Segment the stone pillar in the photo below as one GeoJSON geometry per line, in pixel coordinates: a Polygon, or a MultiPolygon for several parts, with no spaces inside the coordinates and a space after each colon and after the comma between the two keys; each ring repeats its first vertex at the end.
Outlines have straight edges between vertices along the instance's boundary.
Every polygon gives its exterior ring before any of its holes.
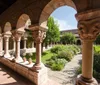
{"type": "Polygon", "coordinates": [[[92,78],[93,66],[93,41],[91,40],[83,40],[82,43],[83,43],[82,48],[82,58],[83,56],[82,61],[82,73],[83,77],[91,79],[89,78],[92,78]]]}
{"type": "Polygon", "coordinates": [[[24,33],[24,30],[19,29],[12,32],[13,34],[13,38],[14,36],[16,44],[15,57],[15,62],[19,62],[17,63],[23,62],[23,60],[21,56],[20,55],[20,44],[21,38],[24,33]]]}
{"type": "Polygon", "coordinates": [[[42,30],[39,29],[39,27],[38,25],[35,29],[33,26],[32,30],[33,32],[32,36],[33,34],[34,41],[36,44],[36,62],[33,66],[32,69],[37,70],[41,69],[43,65],[41,62],[41,46],[42,42],[46,35],[46,32],[42,30]]]}
{"type": "Polygon", "coordinates": [[[3,56],[3,38],[1,33],[0,36],[0,56],[3,56]]]}
{"type": "Polygon", "coordinates": [[[34,40],[32,43],[32,48],[34,48],[34,40]]]}
{"type": "Polygon", "coordinates": [[[24,38],[24,49],[26,49],[26,44],[27,38],[24,38]]]}
{"type": "Polygon", "coordinates": [[[77,15],[78,23],[78,30],[80,37],[82,41],[82,74],[78,76],[77,80],[76,85],[98,85],[97,81],[96,81],[94,77],[93,79],[93,42],[96,38],[100,31],[100,18],[94,18],[94,16],[90,16],[90,14],[86,14],[88,15],[77,15]],[[83,16],[85,17],[83,18],[82,16],[83,16]]]}
{"type": "Polygon", "coordinates": [[[34,64],[33,69],[35,67],[36,70],[38,70],[42,68],[41,57],[41,46],[42,42],[45,37],[45,32],[43,31],[38,30],[33,33],[35,35],[33,35],[35,40],[36,46],[36,61],[35,66],[34,64]]]}
{"type": "Polygon", "coordinates": [[[13,51],[15,51],[16,45],[15,38],[13,36],[13,51]]]}
{"type": "Polygon", "coordinates": [[[20,55],[20,45],[21,37],[18,37],[16,40],[16,51],[15,55],[16,59],[16,62],[22,62],[23,61],[20,55]]]}
{"type": "Polygon", "coordinates": [[[11,57],[9,53],[9,39],[11,35],[12,34],[6,34],[5,32],[4,37],[4,42],[5,40],[4,44],[5,42],[4,49],[4,57],[7,58],[11,57]]]}

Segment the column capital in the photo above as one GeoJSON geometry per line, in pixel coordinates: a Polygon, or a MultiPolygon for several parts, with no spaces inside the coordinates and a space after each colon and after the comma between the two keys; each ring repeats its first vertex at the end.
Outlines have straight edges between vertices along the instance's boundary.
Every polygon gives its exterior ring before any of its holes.
{"type": "Polygon", "coordinates": [[[17,39],[19,42],[24,33],[24,31],[17,30],[13,30],[15,31],[12,31],[12,34],[16,41],[17,39]]]}
{"type": "Polygon", "coordinates": [[[32,35],[36,43],[43,43],[41,42],[45,39],[46,35],[46,32],[41,30],[37,30],[33,31],[32,35]]]}
{"type": "Polygon", "coordinates": [[[2,35],[5,37],[11,37],[12,33],[9,31],[7,32],[6,32],[2,35]]]}
{"type": "Polygon", "coordinates": [[[98,35],[100,31],[100,17],[98,18],[91,19],[85,20],[80,20],[78,23],[78,32],[81,39],[87,41],[85,40],[90,40],[94,41],[98,35]]]}
{"type": "Polygon", "coordinates": [[[29,26],[29,30],[33,31],[32,32],[32,35],[36,43],[42,43],[42,42],[45,38],[46,37],[46,33],[47,29],[42,27],[38,25],[31,25],[29,26]]]}

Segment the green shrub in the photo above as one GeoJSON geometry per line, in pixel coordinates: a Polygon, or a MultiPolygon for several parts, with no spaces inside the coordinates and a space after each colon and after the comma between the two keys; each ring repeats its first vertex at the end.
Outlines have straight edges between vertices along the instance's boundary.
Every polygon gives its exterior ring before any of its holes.
{"type": "Polygon", "coordinates": [[[66,48],[67,49],[73,52],[73,55],[76,55],[80,50],[78,46],[74,45],[70,45],[66,46],[66,48]]]}
{"type": "Polygon", "coordinates": [[[54,54],[51,58],[51,59],[56,60],[57,59],[57,55],[59,54],[54,54]]]}
{"type": "Polygon", "coordinates": [[[47,66],[48,66],[53,70],[57,70],[58,71],[62,70],[67,62],[65,59],[54,59],[56,60],[51,59],[51,60],[47,62],[47,66]]]}
{"type": "Polygon", "coordinates": [[[98,72],[95,70],[93,70],[93,75],[95,78],[100,80],[100,72],[98,72]]]}
{"type": "Polygon", "coordinates": [[[66,49],[64,45],[58,45],[54,46],[52,49],[51,47],[51,52],[54,53],[58,54],[59,52],[65,50],[66,49]]]}
{"type": "Polygon", "coordinates": [[[94,53],[94,65],[93,70],[94,68],[93,74],[95,78],[100,79],[100,54],[96,53],[95,55],[94,53]]]}
{"type": "Polygon", "coordinates": [[[78,54],[80,52],[80,48],[76,45],[72,45],[73,47],[73,49],[74,47],[78,54]]]}
{"type": "Polygon", "coordinates": [[[52,70],[56,70],[59,71],[63,69],[67,61],[64,59],[56,59],[54,63],[52,64],[51,68],[52,70]]]}
{"type": "Polygon", "coordinates": [[[63,58],[67,60],[68,61],[70,61],[72,58],[73,57],[71,51],[66,50],[62,50],[64,51],[59,52],[57,56],[59,58],[63,58]]]}
{"type": "Polygon", "coordinates": [[[94,53],[99,53],[100,55],[100,45],[95,45],[94,48],[94,53]]]}
{"type": "Polygon", "coordinates": [[[49,67],[51,67],[54,62],[55,64],[55,60],[51,59],[45,64],[49,67]]]}
{"type": "Polygon", "coordinates": [[[53,63],[51,67],[52,70],[60,71],[61,70],[65,67],[64,66],[63,64],[59,64],[53,63]]]}

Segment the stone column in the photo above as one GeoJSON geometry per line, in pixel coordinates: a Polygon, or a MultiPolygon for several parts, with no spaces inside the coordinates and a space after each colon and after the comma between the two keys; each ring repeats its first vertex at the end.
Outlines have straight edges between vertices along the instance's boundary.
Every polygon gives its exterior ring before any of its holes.
{"type": "Polygon", "coordinates": [[[13,51],[15,51],[16,45],[15,38],[13,36],[13,51]]]}
{"type": "Polygon", "coordinates": [[[26,49],[26,44],[27,38],[24,38],[24,49],[26,49]]]}
{"type": "Polygon", "coordinates": [[[15,62],[19,62],[17,63],[23,62],[23,60],[21,56],[20,55],[20,44],[21,38],[24,33],[24,30],[22,29],[23,30],[19,29],[17,30],[16,30],[12,32],[14,37],[15,37],[16,46],[15,55],[15,62]]]}
{"type": "Polygon", "coordinates": [[[1,33],[0,36],[0,56],[3,56],[3,38],[1,33]]]}
{"type": "Polygon", "coordinates": [[[36,62],[34,66],[33,65],[32,69],[37,70],[41,69],[43,64],[41,62],[41,45],[44,38],[45,38],[46,32],[38,29],[37,29],[33,31],[33,35],[34,41],[36,44],[36,62]]]}
{"type": "Polygon", "coordinates": [[[20,45],[21,37],[18,37],[16,40],[16,51],[15,55],[16,59],[15,58],[16,62],[23,62],[23,61],[20,55],[20,45]]]}
{"type": "Polygon", "coordinates": [[[83,40],[82,43],[83,43],[82,48],[82,76],[86,78],[91,79],[92,78],[93,66],[93,40],[83,40]]]}
{"type": "Polygon", "coordinates": [[[96,81],[94,77],[93,79],[93,42],[96,38],[100,31],[100,18],[98,18],[90,17],[92,18],[88,17],[87,18],[88,14],[86,17],[82,18],[83,17],[78,17],[78,16],[77,14],[78,22],[78,29],[80,37],[82,41],[82,74],[78,76],[77,80],[76,85],[98,85],[97,81],[96,81]]]}
{"type": "Polygon", "coordinates": [[[5,32],[4,37],[4,42],[5,40],[4,44],[5,42],[4,51],[4,57],[7,58],[11,57],[9,53],[9,39],[11,35],[10,34],[6,34],[5,32]]]}
{"type": "Polygon", "coordinates": [[[32,43],[32,48],[34,48],[34,40],[32,43]]]}

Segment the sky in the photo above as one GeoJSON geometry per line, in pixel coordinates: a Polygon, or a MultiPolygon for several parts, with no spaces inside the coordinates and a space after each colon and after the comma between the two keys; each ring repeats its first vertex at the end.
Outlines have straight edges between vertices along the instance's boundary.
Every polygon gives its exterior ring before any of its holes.
{"type": "Polygon", "coordinates": [[[76,10],[71,7],[67,6],[63,6],[58,8],[50,15],[53,17],[54,17],[54,19],[58,22],[60,30],[60,31],[63,30],[77,29],[77,22],[75,18],[75,14],[77,13],[76,10]]]}

